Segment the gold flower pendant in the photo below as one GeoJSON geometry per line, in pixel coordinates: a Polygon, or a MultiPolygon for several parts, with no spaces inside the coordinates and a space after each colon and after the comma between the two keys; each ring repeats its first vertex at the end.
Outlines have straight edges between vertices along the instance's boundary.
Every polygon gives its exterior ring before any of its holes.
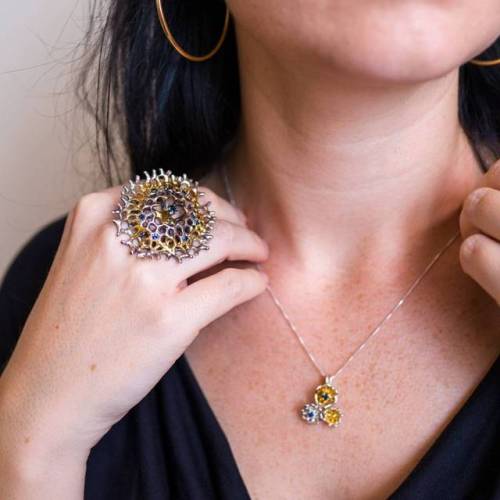
{"type": "Polygon", "coordinates": [[[322,421],[330,427],[337,427],[340,423],[342,417],[342,413],[335,405],[338,398],[338,391],[332,386],[332,378],[328,376],[325,379],[325,383],[316,387],[314,394],[314,403],[306,403],[301,410],[301,417],[307,422],[313,424],[322,421]]]}

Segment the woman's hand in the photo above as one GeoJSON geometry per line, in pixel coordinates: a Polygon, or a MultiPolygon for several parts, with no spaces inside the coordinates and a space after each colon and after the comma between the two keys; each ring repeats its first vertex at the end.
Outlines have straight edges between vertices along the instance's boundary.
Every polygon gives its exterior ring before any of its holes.
{"type": "Polygon", "coordinates": [[[120,195],[120,186],[84,196],[68,215],[59,247],[42,290],[27,320],[16,347],[0,381],[0,464],[7,453],[30,465],[30,471],[59,462],[70,456],[81,457],[84,465],[89,451],[107,431],[150,391],[195,338],[202,328],[234,307],[265,291],[267,277],[252,267],[227,268],[207,275],[188,285],[187,279],[226,260],[264,261],[268,255],[268,246],[257,234],[245,227],[243,215],[228,202],[201,185],[198,190],[205,192],[217,217],[209,249],[186,261],[140,259],[129,254],[128,248],[119,243],[111,212],[117,205],[120,195]]]}
{"type": "Polygon", "coordinates": [[[484,175],[481,186],[473,190],[465,199],[460,216],[460,229],[463,239],[460,249],[460,260],[463,270],[482,286],[494,299],[500,306],[500,160],[492,165],[484,175]]]}

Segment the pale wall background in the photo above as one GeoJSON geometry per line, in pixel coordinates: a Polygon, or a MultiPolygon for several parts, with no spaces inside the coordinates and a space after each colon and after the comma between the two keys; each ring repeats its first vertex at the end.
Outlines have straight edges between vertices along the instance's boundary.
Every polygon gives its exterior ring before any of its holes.
{"type": "Polygon", "coordinates": [[[2,223],[0,227],[0,280],[17,250],[44,224],[66,213],[83,193],[100,189],[103,185],[99,175],[97,163],[88,144],[93,138],[81,127],[83,110],[75,110],[76,101],[71,88],[77,66],[69,64],[75,54],[71,52],[85,30],[88,11],[88,0],[26,0],[17,3],[5,0],[0,3],[0,208],[2,223]]]}

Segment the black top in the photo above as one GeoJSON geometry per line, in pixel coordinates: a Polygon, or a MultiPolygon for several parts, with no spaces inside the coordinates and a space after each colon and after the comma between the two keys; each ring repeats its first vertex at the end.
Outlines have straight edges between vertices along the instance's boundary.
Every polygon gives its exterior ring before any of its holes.
{"type": "MultiPolygon", "coordinates": [[[[181,356],[151,391],[121,420],[110,429],[91,451],[87,464],[85,498],[89,500],[168,500],[208,500],[215,499],[240,500],[249,498],[228,442],[185,357],[181,356]]],[[[472,395],[409,476],[400,486],[391,498],[423,500],[436,499],[500,499],[500,359],[499,357],[472,395]]],[[[60,240],[65,218],[61,218],[38,231],[24,246],[11,264],[0,288],[0,366],[4,365],[13,349],[28,314],[42,286],[60,240]]]]}

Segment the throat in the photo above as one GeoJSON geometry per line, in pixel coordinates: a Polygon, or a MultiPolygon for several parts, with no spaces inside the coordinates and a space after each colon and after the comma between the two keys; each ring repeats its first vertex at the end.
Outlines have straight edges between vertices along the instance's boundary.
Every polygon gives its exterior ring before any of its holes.
{"type": "MultiPolygon", "coordinates": [[[[458,214],[464,198],[480,181],[483,173],[473,148],[458,121],[456,73],[407,91],[398,90],[392,101],[379,95],[371,97],[388,104],[372,116],[363,116],[358,108],[356,117],[334,108],[330,115],[318,114],[315,122],[297,122],[273,109],[271,102],[267,111],[258,104],[246,114],[238,135],[225,158],[231,185],[237,204],[247,215],[250,227],[256,231],[271,245],[271,255],[268,266],[274,266],[278,260],[303,271],[318,275],[328,273],[333,278],[338,270],[352,271],[368,262],[370,266],[405,265],[421,241],[424,249],[416,254],[417,259],[451,235],[458,226],[458,214]],[[267,122],[266,134],[255,124],[260,112],[259,123],[267,122]],[[364,135],[358,135],[361,120],[366,126],[364,135]],[[319,136],[310,132],[324,130],[319,136]]],[[[252,94],[247,99],[260,99],[252,94]]]]}

